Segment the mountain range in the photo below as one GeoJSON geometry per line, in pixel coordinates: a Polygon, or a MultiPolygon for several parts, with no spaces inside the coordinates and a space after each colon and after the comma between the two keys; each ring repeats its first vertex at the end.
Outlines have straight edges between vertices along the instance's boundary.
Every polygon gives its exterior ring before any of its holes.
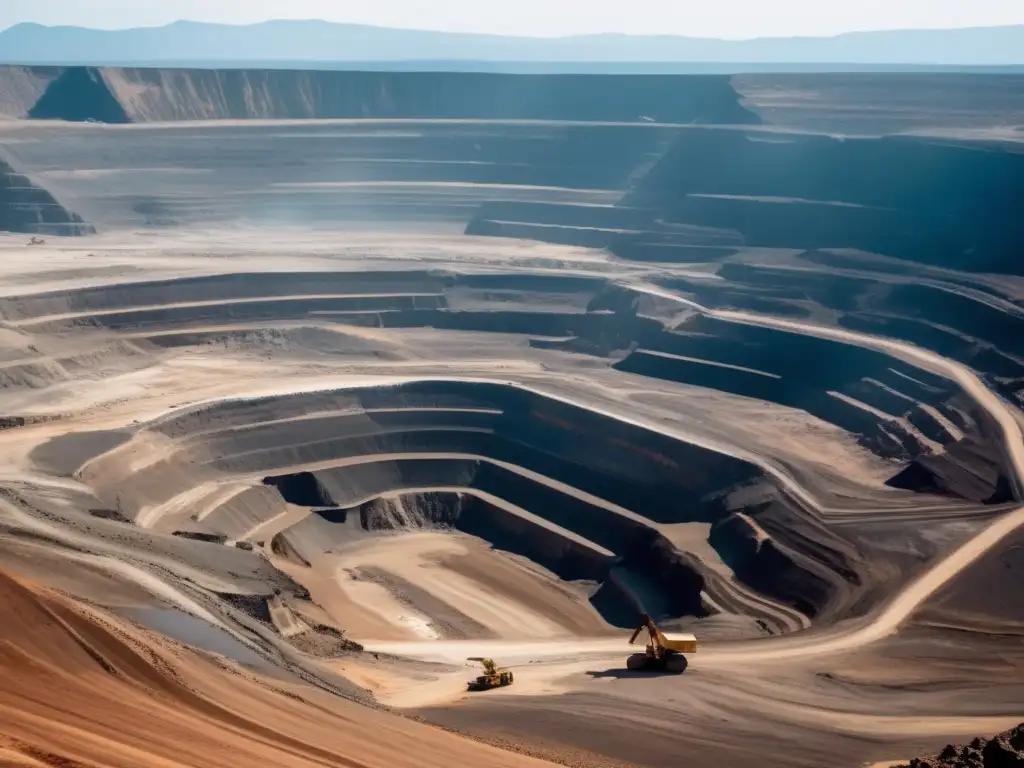
{"type": "Polygon", "coordinates": [[[182,21],[160,27],[108,31],[79,27],[20,24],[0,32],[0,63],[33,64],[135,64],[201,61],[210,63],[291,61],[296,62],[474,61],[481,62],[712,62],[814,64],[841,63],[871,65],[1009,66],[1024,64],[1024,26],[991,27],[948,30],[907,30],[849,33],[831,37],[761,38],[739,41],[677,36],[645,36],[602,34],[552,38],[517,37],[386,28],[318,21],[279,20],[241,26],[182,21]]]}

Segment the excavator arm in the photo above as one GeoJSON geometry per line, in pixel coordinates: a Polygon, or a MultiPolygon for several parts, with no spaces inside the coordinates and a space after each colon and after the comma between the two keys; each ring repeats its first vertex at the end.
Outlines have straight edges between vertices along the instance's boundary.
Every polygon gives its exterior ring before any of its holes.
{"type": "Polygon", "coordinates": [[[634,632],[630,639],[629,644],[633,644],[640,633],[646,629],[649,635],[650,641],[650,645],[656,650],[662,647],[659,630],[647,613],[643,614],[640,619],[640,623],[634,632]]]}
{"type": "Polygon", "coordinates": [[[630,638],[629,643],[633,644],[643,630],[647,630],[650,640],[644,653],[635,653],[627,659],[627,668],[634,670],[667,670],[678,674],[686,669],[688,662],[683,654],[696,652],[697,648],[696,638],[692,635],[679,633],[671,634],[667,636],[660,631],[649,615],[643,614],[640,619],[640,623],[630,638]]]}
{"type": "Polygon", "coordinates": [[[492,675],[496,674],[497,668],[495,663],[491,658],[477,657],[469,657],[467,661],[475,661],[481,663],[486,674],[488,675],[492,675]]]}

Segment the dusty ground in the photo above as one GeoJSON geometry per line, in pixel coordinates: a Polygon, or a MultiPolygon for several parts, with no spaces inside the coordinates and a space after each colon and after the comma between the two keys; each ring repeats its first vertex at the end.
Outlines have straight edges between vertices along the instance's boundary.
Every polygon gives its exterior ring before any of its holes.
{"type": "Polygon", "coordinates": [[[112,620],[108,614],[80,605],[36,585],[2,575],[3,644],[0,659],[5,680],[0,694],[3,725],[0,735],[0,760],[11,766],[251,765],[258,762],[292,766],[333,765],[380,765],[405,761],[410,741],[416,744],[416,764],[443,766],[456,759],[476,765],[537,765],[541,763],[372,710],[292,680],[268,680],[223,660],[211,659],[147,631],[112,620]]]}

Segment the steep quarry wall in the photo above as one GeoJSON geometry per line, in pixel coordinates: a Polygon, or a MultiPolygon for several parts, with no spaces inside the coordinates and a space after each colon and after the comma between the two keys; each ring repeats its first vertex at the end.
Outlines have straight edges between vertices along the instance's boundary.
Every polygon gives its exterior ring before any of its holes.
{"type": "MultiPolygon", "coordinates": [[[[726,78],[707,76],[543,76],[455,73],[49,68],[0,68],[0,113],[77,122],[32,128],[39,141],[7,147],[9,161],[98,228],[211,226],[240,221],[271,226],[379,222],[458,227],[470,234],[533,239],[607,249],[621,258],[672,263],[724,259],[744,248],[849,248],[947,267],[980,271],[1018,272],[1024,229],[1016,212],[1024,193],[1024,155],[1007,142],[911,136],[843,137],[767,130],[726,78]],[[265,121],[302,118],[401,120],[409,123],[283,125],[265,121]],[[168,123],[157,130],[113,131],[81,121],[168,123]],[[102,176],[91,173],[99,156],[106,158],[102,176]]],[[[967,86],[958,80],[946,106],[970,102],[967,86]]],[[[838,121],[850,105],[814,102],[838,121]]],[[[857,97],[894,106],[865,85],[857,97]]],[[[921,105],[941,96],[930,79],[921,105]]],[[[835,102],[841,88],[829,80],[835,102]]]]}
{"type": "MultiPolygon", "coordinates": [[[[783,315],[807,316],[807,300],[841,313],[840,326],[885,335],[896,335],[1004,380],[1024,380],[1024,315],[1017,306],[995,295],[949,285],[921,283],[914,281],[887,282],[882,276],[863,273],[856,275],[726,262],[717,273],[723,280],[711,284],[669,280],[667,284],[694,294],[705,306],[749,309],[783,315]]],[[[845,263],[830,254],[810,251],[800,256],[803,262],[841,265],[845,263]]]]}
{"type": "Polygon", "coordinates": [[[518,116],[575,113],[574,119],[638,119],[642,116],[662,121],[740,124],[763,122],[802,130],[877,135],[912,130],[999,128],[1024,121],[1024,76],[938,73],[749,74],[732,76],[540,75],[521,76],[474,73],[326,72],[288,70],[0,66],[0,117],[24,118],[53,81],[70,74],[70,81],[99,78],[134,121],[202,120],[232,118],[284,119],[288,118],[422,116],[518,116]]]}
{"type": "Polygon", "coordinates": [[[834,133],[882,135],[906,131],[1000,128],[1024,123],[1024,75],[1006,73],[995,76],[981,73],[851,73],[803,73],[741,74],[732,77],[732,83],[744,98],[744,103],[769,123],[804,130],[834,133]]]}
{"type": "Polygon", "coordinates": [[[230,225],[337,227],[347,222],[384,228],[443,227],[460,233],[479,205],[489,200],[562,201],[615,204],[637,168],[666,150],[677,128],[636,122],[630,124],[437,120],[374,123],[315,121],[298,123],[242,121],[114,128],[105,125],[38,122],[30,128],[34,141],[13,143],[4,147],[12,163],[35,177],[101,231],[139,228],[182,228],[230,225]],[[97,158],[103,158],[101,173],[97,173],[97,158]]]}
{"type": "MultiPolygon", "coordinates": [[[[780,544],[770,536],[747,514],[737,513],[716,523],[711,529],[709,540],[740,579],[813,618],[834,596],[839,581],[831,570],[810,558],[780,544]]],[[[856,574],[848,574],[852,582],[857,580],[856,574]]]]}
{"type": "Polygon", "coordinates": [[[709,388],[798,408],[845,429],[878,455],[908,460],[935,446],[953,444],[960,436],[957,421],[965,429],[971,426],[951,401],[962,393],[950,380],[898,363],[876,351],[780,330],[731,323],[697,315],[674,328],[645,336],[640,346],[614,365],[617,369],[656,378],[709,388]],[[806,360],[830,360],[829,366],[808,368],[806,360]]]}
{"type": "Polygon", "coordinates": [[[393,529],[452,528],[483,538],[497,547],[532,559],[568,580],[582,579],[602,585],[592,602],[611,622],[625,621],[634,603],[665,618],[724,610],[757,616],[776,632],[800,626],[788,610],[820,615],[846,610],[860,589],[857,545],[840,539],[819,544],[793,543],[799,523],[770,527],[786,562],[787,582],[769,587],[752,585],[772,580],[763,556],[736,562],[734,580],[713,552],[720,547],[731,558],[731,537],[716,538],[699,558],[680,548],[673,538],[678,525],[710,526],[743,509],[768,527],[789,502],[777,494],[768,511],[735,496],[742,489],[773,484],[755,464],[525,389],[494,384],[442,380],[226,402],[173,415],[149,427],[178,446],[173,455],[107,488],[103,458],[82,474],[102,500],[115,492],[122,509],[136,520],[157,522],[151,510],[168,510],[158,525],[180,529],[187,512],[165,498],[196,480],[235,477],[262,484],[214,505],[201,521],[212,532],[261,537],[286,504],[312,512],[282,534],[281,552],[290,546],[307,562],[314,554],[393,529]],[[818,587],[804,603],[794,599],[804,572],[818,587]],[[777,597],[783,608],[748,593],[745,586],[777,597]]]}
{"type": "Polygon", "coordinates": [[[1022,273],[1018,254],[1024,246],[1024,226],[1016,212],[1024,195],[1024,154],[1016,144],[995,141],[938,139],[922,136],[848,137],[711,127],[678,129],[671,145],[651,167],[633,174],[630,188],[612,212],[556,203],[538,211],[509,200],[479,208],[466,233],[532,239],[607,249],[625,259],[661,262],[689,262],[723,259],[744,247],[797,249],[848,248],[949,268],[981,272],[1022,273]]]}
{"type": "Polygon", "coordinates": [[[47,191],[35,185],[25,176],[18,173],[8,164],[0,160],[0,231],[27,233],[37,235],[81,235],[90,233],[93,229],[79,217],[66,209],[47,191]]]}
{"type": "Polygon", "coordinates": [[[734,124],[756,124],[762,120],[742,105],[728,77],[557,75],[516,75],[450,72],[346,72],[342,71],[147,69],[69,67],[57,70],[19,67],[0,69],[0,91],[20,94],[12,101],[11,114],[46,119],[152,122],[229,119],[378,118],[558,120],[734,124]],[[21,109],[44,82],[46,86],[33,106],[21,109]]]}
{"type": "Polygon", "coordinates": [[[817,135],[784,135],[728,130],[695,130],[681,132],[674,146],[624,200],[631,206],[661,209],[664,218],[681,223],[737,232],[746,245],[790,248],[845,247],[953,268],[1021,274],[1018,254],[1024,246],[1024,225],[1015,212],[1024,196],[1024,153],[997,143],[973,143],[908,136],[852,139],[817,135]]]}
{"type": "Polygon", "coordinates": [[[21,119],[26,117],[33,106],[37,103],[53,80],[61,74],[60,68],[38,67],[22,67],[8,66],[0,68],[0,119],[21,119]]]}
{"type": "Polygon", "coordinates": [[[74,122],[93,120],[105,123],[125,123],[131,122],[124,108],[110,88],[102,72],[94,69],[74,67],[66,69],[50,82],[35,104],[28,110],[27,118],[41,120],[53,119],[74,122]]]}

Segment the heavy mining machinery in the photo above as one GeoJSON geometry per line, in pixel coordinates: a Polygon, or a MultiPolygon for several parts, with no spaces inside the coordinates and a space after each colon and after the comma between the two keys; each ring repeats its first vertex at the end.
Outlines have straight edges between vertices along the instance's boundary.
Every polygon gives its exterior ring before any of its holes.
{"type": "Polygon", "coordinates": [[[642,614],[639,625],[631,637],[629,643],[633,644],[642,631],[648,631],[649,640],[644,653],[633,654],[627,660],[627,669],[634,670],[665,671],[678,674],[684,672],[688,664],[685,654],[697,653],[697,642],[694,635],[683,633],[664,634],[647,614],[642,614]]]}
{"type": "Polygon", "coordinates": [[[514,679],[512,671],[504,668],[498,668],[492,658],[470,657],[468,661],[480,662],[484,670],[484,674],[473,679],[468,682],[468,691],[479,691],[511,685],[514,679]]]}

